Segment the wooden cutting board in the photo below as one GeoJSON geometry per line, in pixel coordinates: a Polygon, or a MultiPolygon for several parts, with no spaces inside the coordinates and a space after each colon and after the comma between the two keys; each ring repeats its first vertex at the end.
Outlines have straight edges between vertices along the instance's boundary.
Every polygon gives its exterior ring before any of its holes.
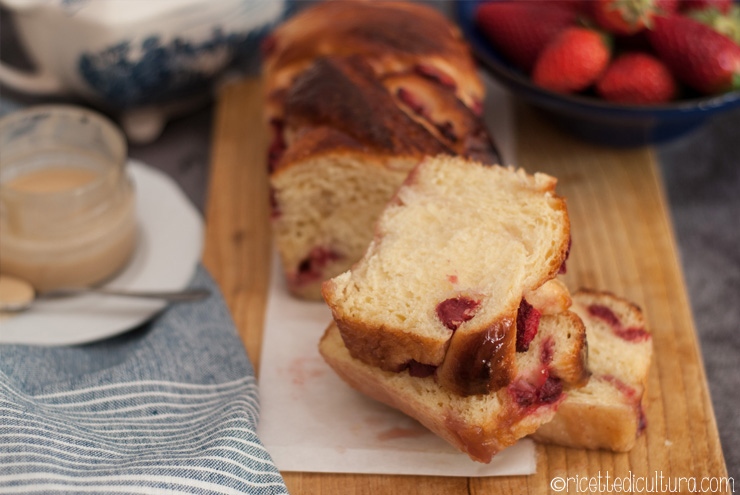
{"type": "MultiPolygon", "coordinates": [[[[550,482],[554,477],[572,477],[569,494],[589,486],[579,479],[599,476],[646,478],[647,488],[657,480],[665,489],[689,493],[689,481],[676,479],[694,477],[698,487],[703,478],[721,478],[727,475],[719,438],[663,188],[654,153],[648,148],[620,151],[584,144],[560,132],[527,107],[516,107],[519,165],[531,172],[540,171],[559,177],[558,192],[567,198],[572,227],[573,245],[565,279],[570,288],[586,287],[610,290],[641,305],[654,336],[655,355],[650,374],[646,411],[648,428],[631,452],[623,454],[538,445],[537,473],[528,477],[463,478],[300,473],[283,473],[290,492],[296,494],[377,494],[381,493],[468,494],[551,494],[550,482]]],[[[219,97],[212,148],[204,262],[221,288],[255,369],[259,369],[261,339],[268,281],[270,246],[268,215],[269,200],[265,160],[268,134],[261,117],[262,93],[257,79],[224,87],[219,97]]]]}

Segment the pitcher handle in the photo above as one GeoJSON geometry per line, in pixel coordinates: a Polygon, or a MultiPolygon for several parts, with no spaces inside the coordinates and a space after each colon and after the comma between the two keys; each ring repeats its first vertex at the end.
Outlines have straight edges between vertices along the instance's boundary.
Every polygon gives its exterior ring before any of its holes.
{"type": "Polygon", "coordinates": [[[63,85],[59,78],[50,73],[42,73],[24,72],[15,68],[11,67],[4,62],[0,61],[0,83],[18,92],[33,95],[46,95],[51,96],[65,93],[63,85]]]}

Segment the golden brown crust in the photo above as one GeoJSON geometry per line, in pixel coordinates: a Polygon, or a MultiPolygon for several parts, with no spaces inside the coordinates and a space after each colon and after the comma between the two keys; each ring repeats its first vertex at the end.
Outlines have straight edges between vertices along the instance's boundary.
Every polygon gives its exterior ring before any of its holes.
{"type": "Polygon", "coordinates": [[[406,368],[411,360],[427,365],[438,366],[442,361],[446,353],[448,341],[443,341],[401,331],[395,332],[390,331],[378,333],[359,322],[351,324],[344,320],[337,320],[337,324],[346,347],[354,358],[386,371],[397,372],[406,368]]]}
{"type": "Polygon", "coordinates": [[[553,262],[549,277],[543,281],[543,284],[549,280],[554,279],[561,271],[569,256],[571,244],[571,225],[567,207],[567,202],[565,198],[558,195],[554,194],[554,190],[558,180],[555,180],[552,186],[552,200],[556,205],[554,208],[565,213],[564,218],[565,224],[563,228],[564,234],[561,238],[560,244],[557,248],[559,253],[557,257],[553,257],[553,262]]]}
{"type": "Polygon", "coordinates": [[[382,154],[370,149],[348,135],[334,128],[323,127],[307,128],[302,130],[294,136],[290,147],[286,149],[281,158],[272,172],[271,178],[274,178],[295,166],[305,163],[307,160],[324,156],[335,156],[347,155],[361,161],[369,167],[380,167],[391,168],[394,163],[405,158],[416,160],[422,159],[416,154],[407,155],[402,153],[390,154],[382,154]]]}
{"type": "MultiPolygon", "coordinates": [[[[409,154],[421,156],[450,152],[446,147],[422,126],[407,116],[397,105],[380,82],[376,80],[367,64],[357,56],[341,59],[319,59],[299,76],[286,94],[284,126],[290,131],[314,127],[323,127],[336,129],[330,136],[334,142],[324,139],[317,142],[325,149],[329,149],[332,145],[359,149],[385,155],[409,154]]],[[[288,143],[288,149],[293,148],[292,143],[288,143]]]]}
{"type": "Polygon", "coordinates": [[[487,164],[499,164],[499,158],[480,117],[476,115],[447,87],[417,73],[390,74],[381,80],[389,94],[393,96],[397,104],[408,116],[421,125],[431,134],[456,154],[487,164]]]}
{"type": "Polygon", "coordinates": [[[588,360],[588,350],[587,335],[584,323],[578,315],[570,311],[566,311],[556,315],[543,315],[540,326],[564,327],[569,329],[567,335],[561,336],[551,361],[551,367],[554,376],[574,387],[582,387],[587,383],[591,374],[587,366],[588,360]]]}
{"type": "Polygon", "coordinates": [[[477,77],[474,63],[458,29],[434,8],[409,2],[368,2],[328,1],[307,8],[276,29],[270,42],[266,62],[268,90],[272,91],[289,85],[293,77],[317,57],[330,56],[360,55],[368,61],[377,75],[407,71],[421,63],[430,64],[454,80],[458,94],[470,107],[475,100],[482,101],[484,88],[477,77]]]}
{"type": "Polygon", "coordinates": [[[275,33],[277,39],[271,55],[276,66],[289,65],[297,60],[310,59],[330,53],[335,54],[359,53],[370,56],[378,52],[391,52],[397,56],[438,54],[448,56],[458,55],[453,39],[459,39],[459,32],[453,30],[440,14],[429,9],[417,6],[409,2],[368,2],[326,1],[318,4],[298,14],[291,20],[282,25],[275,33]],[[319,34],[323,43],[314,42],[319,34]]]}

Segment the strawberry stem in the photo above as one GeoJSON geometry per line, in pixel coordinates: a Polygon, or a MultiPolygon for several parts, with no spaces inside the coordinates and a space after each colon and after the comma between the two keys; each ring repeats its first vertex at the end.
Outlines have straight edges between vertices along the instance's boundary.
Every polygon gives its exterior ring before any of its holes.
{"type": "Polygon", "coordinates": [[[637,26],[641,21],[643,25],[649,28],[651,23],[652,16],[654,9],[654,0],[615,0],[611,6],[611,10],[617,11],[625,21],[632,27],[637,26]]]}

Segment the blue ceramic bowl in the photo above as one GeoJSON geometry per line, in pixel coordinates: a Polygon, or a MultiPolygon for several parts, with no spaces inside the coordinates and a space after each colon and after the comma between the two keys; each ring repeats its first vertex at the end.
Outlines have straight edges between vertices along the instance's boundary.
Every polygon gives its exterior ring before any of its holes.
{"type": "Polygon", "coordinates": [[[563,95],[538,87],[523,73],[507,62],[475,27],[474,16],[479,1],[459,0],[454,5],[461,30],[470,43],[477,58],[499,82],[527,102],[539,108],[556,122],[559,126],[588,141],[616,147],[633,147],[670,140],[698,127],[714,114],[740,106],[740,91],[735,91],[716,96],[690,98],[660,105],[643,106],[615,104],[597,98],[580,95],[563,95]]]}

